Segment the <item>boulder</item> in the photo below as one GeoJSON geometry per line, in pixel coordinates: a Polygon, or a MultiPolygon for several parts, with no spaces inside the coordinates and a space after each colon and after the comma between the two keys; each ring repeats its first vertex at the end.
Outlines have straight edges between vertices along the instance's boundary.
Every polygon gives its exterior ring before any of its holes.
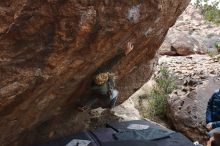
{"type": "Polygon", "coordinates": [[[160,48],[159,54],[164,55],[177,56],[175,55],[185,56],[197,53],[198,54],[202,54],[206,53],[208,49],[204,43],[196,39],[189,34],[177,30],[173,30],[171,29],[168,33],[165,40],[160,48]]]}
{"type": "Polygon", "coordinates": [[[170,119],[171,119],[174,126],[176,130],[181,132],[185,134],[188,137],[195,141],[199,141],[203,144],[207,138],[207,132],[205,120],[205,114],[207,106],[208,101],[209,99],[215,91],[215,90],[219,89],[220,85],[220,81],[219,83],[220,78],[209,78],[209,79],[203,82],[195,88],[189,87],[185,87],[181,90],[174,91],[170,96],[169,100],[168,101],[168,110],[167,114],[170,119]]]}
{"type": "Polygon", "coordinates": [[[217,54],[218,52],[218,50],[220,42],[220,36],[218,35],[212,35],[214,36],[210,36],[206,38],[204,38],[204,42],[205,44],[209,49],[209,51],[211,51],[217,54]]]}
{"type": "Polygon", "coordinates": [[[2,146],[8,146],[29,145],[37,141],[40,142],[47,139],[66,135],[86,129],[85,124],[89,117],[88,115],[78,111],[76,103],[83,104],[91,98],[89,91],[92,80],[95,74],[99,71],[107,68],[108,71],[113,72],[118,76],[117,87],[120,92],[119,103],[124,101],[151,76],[153,67],[153,59],[168,30],[175,22],[177,18],[188,5],[189,0],[176,1],[176,0],[161,1],[155,0],[142,1],[138,0],[129,1],[125,0],[116,1],[102,0],[98,1],[92,0],[2,0],[0,4],[0,80],[0,132],[1,130],[0,142],[2,146]],[[124,48],[129,41],[133,43],[135,48],[128,56],[120,58],[117,63],[114,63],[115,58],[119,55],[120,49],[124,48]]]}

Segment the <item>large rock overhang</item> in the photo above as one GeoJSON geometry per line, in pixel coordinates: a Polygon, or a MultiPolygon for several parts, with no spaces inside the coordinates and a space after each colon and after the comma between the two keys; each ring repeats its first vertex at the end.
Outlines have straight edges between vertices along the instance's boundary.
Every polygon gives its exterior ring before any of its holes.
{"type": "MultiPolygon", "coordinates": [[[[48,121],[49,124],[52,119],[56,119],[71,109],[77,101],[85,102],[89,97],[88,91],[93,75],[108,62],[118,54],[118,49],[125,47],[128,41],[133,42],[135,48],[128,56],[124,57],[111,67],[109,71],[113,72],[118,76],[117,85],[120,95],[120,103],[125,100],[151,76],[153,68],[153,59],[165,36],[168,30],[175,22],[177,18],[187,6],[190,0],[184,0],[180,1],[174,0],[111,0],[39,0],[4,0],[0,2],[0,78],[0,132],[1,130],[0,143],[3,145],[21,145],[21,141],[27,141],[26,134],[35,129],[43,122],[48,121]]],[[[73,108],[73,113],[78,114],[73,108]]]]}

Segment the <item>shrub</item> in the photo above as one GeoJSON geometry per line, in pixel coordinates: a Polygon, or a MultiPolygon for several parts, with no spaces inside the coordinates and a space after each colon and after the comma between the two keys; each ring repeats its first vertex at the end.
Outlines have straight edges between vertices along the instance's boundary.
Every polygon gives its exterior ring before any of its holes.
{"type": "Polygon", "coordinates": [[[212,4],[208,4],[208,0],[197,0],[196,2],[196,6],[200,8],[202,10],[202,14],[203,14],[205,20],[210,21],[216,23],[220,23],[220,9],[219,11],[218,6],[220,2],[218,1],[213,2],[212,4]]]}
{"type": "Polygon", "coordinates": [[[161,67],[159,71],[159,75],[155,78],[156,83],[159,89],[160,89],[164,92],[166,93],[164,94],[170,94],[176,87],[174,80],[175,79],[171,76],[170,72],[166,69],[167,68],[161,67]]]}
{"type": "Polygon", "coordinates": [[[212,59],[216,54],[216,53],[212,51],[208,51],[207,53],[209,57],[210,56],[212,59]]]}
{"type": "Polygon", "coordinates": [[[208,21],[209,21],[216,23],[220,23],[220,10],[218,10],[216,6],[206,5],[205,5],[203,9],[202,14],[204,15],[204,19],[208,21]]]}
{"type": "Polygon", "coordinates": [[[219,53],[220,51],[220,43],[218,42],[215,43],[215,48],[216,48],[219,53]]]}
{"type": "Polygon", "coordinates": [[[170,93],[175,89],[176,89],[175,79],[173,78],[167,69],[162,67],[159,72],[158,76],[155,78],[156,84],[152,90],[150,94],[149,105],[148,104],[149,110],[149,117],[154,118],[152,117],[158,116],[161,118],[165,117],[166,115],[167,104],[167,100],[169,96],[170,93]]]}

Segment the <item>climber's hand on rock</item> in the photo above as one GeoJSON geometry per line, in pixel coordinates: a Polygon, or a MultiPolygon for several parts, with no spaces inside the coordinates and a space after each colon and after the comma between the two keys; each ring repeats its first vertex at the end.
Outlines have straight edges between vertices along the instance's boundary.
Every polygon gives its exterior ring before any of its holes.
{"type": "Polygon", "coordinates": [[[212,128],[212,123],[211,122],[207,124],[206,127],[207,129],[211,130],[212,128]]]}
{"type": "Polygon", "coordinates": [[[131,42],[128,42],[126,47],[125,50],[125,54],[126,56],[133,50],[134,46],[131,42]]]}

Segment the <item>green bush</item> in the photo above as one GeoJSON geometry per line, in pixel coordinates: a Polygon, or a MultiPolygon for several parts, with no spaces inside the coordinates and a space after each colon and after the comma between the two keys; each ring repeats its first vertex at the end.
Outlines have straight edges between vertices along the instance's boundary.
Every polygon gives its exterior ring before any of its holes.
{"type": "Polygon", "coordinates": [[[219,53],[220,51],[220,43],[218,42],[219,43],[215,43],[215,47],[219,53]]]}
{"type": "Polygon", "coordinates": [[[166,116],[167,102],[167,98],[168,98],[170,93],[175,89],[176,89],[175,79],[174,79],[166,68],[160,68],[159,75],[155,78],[156,84],[152,90],[150,94],[151,99],[150,97],[148,104],[149,102],[148,108],[149,106],[149,117],[153,118],[153,117],[157,116],[161,118],[165,117],[166,116]]]}
{"type": "Polygon", "coordinates": [[[212,51],[208,51],[207,53],[209,57],[210,56],[212,59],[216,54],[216,53],[212,51]]]}
{"type": "Polygon", "coordinates": [[[203,10],[202,13],[204,15],[204,19],[208,21],[210,21],[216,23],[220,23],[220,10],[218,10],[216,6],[206,5],[205,5],[203,10]]]}
{"type": "Polygon", "coordinates": [[[210,21],[216,23],[220,23],[220,10],[218,8],[219,3],[220,3],[219,1],[214,2],[212,3],[214,4],[210,5],[208,3],[207,4],[208,0],[197,0],[196,2],[196,6],[200,8],[202,10],[202,14],[203,14],[205,20],[210,21]],[[202,6],[202,2],[205,2],[204,6],[203,4],[202,6]]]}
{"type": "Polygon", "coordinates": [[[175,85],[174,79],[171,75],[170,73],[166,68],[162,67],[161,66],[159,73],[159,74],[155,79],[157,85],[159,89],[160,89],[164,92],[166,93],[164,94],[170,94],[176,87],[176,83],[175,85]]]}

